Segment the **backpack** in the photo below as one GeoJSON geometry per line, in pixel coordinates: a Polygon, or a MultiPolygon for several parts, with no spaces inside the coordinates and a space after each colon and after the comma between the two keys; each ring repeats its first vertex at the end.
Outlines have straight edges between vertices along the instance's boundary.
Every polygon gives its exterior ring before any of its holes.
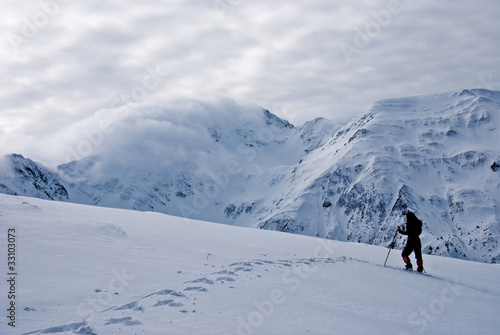
{"type": "Polygon", "coordinates": [[[422,228],[423,224],[421,220],[418,219],[414,213],[408,211],[407,216],[407,232],[412,235],[420,235],[422,232],[422,228]]]}

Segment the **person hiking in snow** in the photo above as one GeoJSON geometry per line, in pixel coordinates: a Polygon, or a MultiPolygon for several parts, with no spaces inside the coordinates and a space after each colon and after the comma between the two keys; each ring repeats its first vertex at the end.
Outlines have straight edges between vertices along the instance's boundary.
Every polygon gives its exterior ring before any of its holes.
{"type": "Polygon", "coordinates": [[[423,264],[421,246],[420,235],[422,231],[422,223],[416,216],[413,212],[409,211],[406,214],[406,229],[402,227],[397,226],[397,231],[402,234],[408,236],[405,248],[403,250],[402,255],[403,259],[406,264],[406,270],[412,270],[412,264],[410,260],[409,255],[414,251],[417,264],[417,271],[420,272],[424,271],[423,264]]]}

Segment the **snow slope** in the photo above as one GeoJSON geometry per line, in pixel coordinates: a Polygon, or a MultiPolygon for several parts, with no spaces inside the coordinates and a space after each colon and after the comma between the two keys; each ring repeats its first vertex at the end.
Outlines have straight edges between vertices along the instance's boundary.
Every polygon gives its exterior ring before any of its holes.
{"type": "Polygon", "coordinates": [[[2,299],[1,334],[339,334],[497,334],[500,327],[497,310],[500,305],[500,265],[480,263],[426,255],[424,261],[428,274],[408,273],[399,269],[402,263],[397,249],[391,253],[387,269],[382,266],[388,249],[359,243],[340,242],[277,232],[236,227],[191,220],[155,213],[103,208],[0,194],[1,293],[4,297],[9,289],[6,278],[6,249],[7,229],[16,228],[16,328],[7,325],[7,301],[2,299]]]}

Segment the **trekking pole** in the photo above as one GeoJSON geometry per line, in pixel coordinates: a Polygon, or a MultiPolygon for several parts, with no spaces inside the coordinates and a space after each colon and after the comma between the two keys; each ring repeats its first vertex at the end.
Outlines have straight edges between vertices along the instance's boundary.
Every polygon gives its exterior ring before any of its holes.
{"type": "Polygon", "coordinates": [[[394,243],[398,233],[397,229],[396,232],[394,236],[390,245],[389,246],[389,251],[386,258],[384,264],[384,268],[386,265],[386,263],[388,259],[390,252],[394,247],[394,243]]]}

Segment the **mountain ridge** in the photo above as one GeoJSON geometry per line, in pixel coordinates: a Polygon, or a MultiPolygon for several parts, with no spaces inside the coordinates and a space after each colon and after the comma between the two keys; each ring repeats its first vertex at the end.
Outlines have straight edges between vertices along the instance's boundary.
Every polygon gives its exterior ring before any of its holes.
{"type": "MultiPolygon", "coordinates": [[[[402,208],[411,208],[424,222],[423,249],[425,253],[496,263],[500,255],[500,248],[497,241],[500,234],[498,195],[500,176],[495,167],[500,161],[500,151],[494,143],[500,135],[500,92],[481,90],[465,90],[456,92],[380,100],[368,110],[341,127],[321,118],[310,121],[298,128],[264,109],[229,104],[223,117],[212,120],[206,117],[216,106],[197,105],[197,110],[180,121],[166,114],[143,108],[143,117],[149,124],[167,120],[172,124],[193,129],[186,134],[176,133],[179,148],[167,142],[175,136],[154,133],[145,138],[160,154],[153,158],[154,163],[148,164],[145,159],[152,153],[147,145],[137,144],[136,162],[122,162],[119,153],[111,157],[105,152],[59,166],[57,171],[37,169],[47,176],[37,181],[36,174],[26,180],[26,173],[0,178],[0,192],[39,197],[47,196],[44,191],[30,192],[28,184],[44,186],[46,191],[59,190],[53,199],[95,205],[151,211],[221,223],[386,246],[397,226],[403,223],[402,208]],[[172,153],[174,158],[164,160],[164,153],[172,153]],[[195,125],[189,123],[200,116],[195,125]],[[182,154],[173,154],[177,148],[182,154]]],[[[132,127],[134,123],[118,125],[117,137],[132,127]]],[[[3,159],[21,161],[20,157],[11,155],[3,159]]],[[[33,161],[27,159],[26,164],[34,172],[33,161]]]]}

